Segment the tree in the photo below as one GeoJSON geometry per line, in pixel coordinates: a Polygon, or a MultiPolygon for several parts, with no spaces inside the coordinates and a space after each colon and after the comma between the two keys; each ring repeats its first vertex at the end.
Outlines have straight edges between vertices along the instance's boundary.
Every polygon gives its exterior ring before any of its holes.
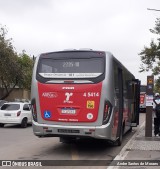
{"type": "Polygon", "coordinates": [[[21,86],[25,89],[30,90],[31,88],[32,71],[33,67],[33,60],[24,52],[26,51],[22,51],[22,54],[19,55],[18,60],[19,65],[20,65],[23,77],[24,78],[19,81],[19,86],[21,86]]]}
{"type": "MultiPolygon", "coordinates": [[[[150,46],[148,47],[145,46],[144,48],[139,55],[140,55],[142,64],[141,63],[140,72],[148,71],[152,71],[153,76],[154,75],[157,75],[158,77],[157,81],[156,79],[156,85],[154,86],[160,86],[160,36],[159,38],[160,32],[160,18],[157,18],[155,22],[155,27],[152,29],[150,29],[150,33],[151,31],[152,33],[157,35],[159,37],[155,40],[157,41],[151,40],[150,46]]],[[[159,90],[159,88],[154,88],[157,90],[159,90]]]]}
{"type": "MultiPolygon", "coordinates": [[[[27,58],[29,56],[23,56],[25,55],[23,52],[23,55],[19,57],[18,56],[14,49],[13,45],[12,44],[12,39],[7,39],[6,37],[7,33],[7,29],[5,27],[1,27],[0,30],[0,81],[1,85],[5,90],[5,94],[2,96],[0,96],[0,99],[4,99],[9,96],[10,93],[14,90],[15,86],[19,86],[21,85],[27,88],[28,88],[29,85],[27,86],[26,82],[28,78],[27,75],[28,73],[30,78],[31,74],[27,72],[25,72],[25,70],[28,71],[28,70],[25,66],[25,60],[29,60],[23,58],[27,58]]],[[[32,69],[33,68],[29,67],[30,68],[30,72],[32,69]]],[[[27,63],[26,64],[27,66],[27,63]]]]}
{"type": "Polygon", "coordinates": [[[155,84],[154,88],[156,92],[160,94],[160,78],[155,81],[155,84]]]}

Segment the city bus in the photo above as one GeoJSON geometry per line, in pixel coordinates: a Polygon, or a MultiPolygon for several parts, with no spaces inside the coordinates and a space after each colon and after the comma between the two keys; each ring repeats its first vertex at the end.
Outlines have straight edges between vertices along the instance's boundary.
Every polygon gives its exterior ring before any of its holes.
{"type": "Polygon", "coordinates": [[[74,139],[89,138],[101,139],[113,142],[117,145],[121,145],[122,141],[122,135],[128,131],[132,131],[132,127],[139,125],[139,105],[140,85],[140,81],[134,77],[134,75],[127,70],[110,52],[87,50],[67,50],[48,53],[43,53],[38,56],[35,61],[33,72],[31,91],[31,100],[33,121],[32,121],[34,134],[39,137],[59,137],[61,142],[67,142],[74,139]]]}

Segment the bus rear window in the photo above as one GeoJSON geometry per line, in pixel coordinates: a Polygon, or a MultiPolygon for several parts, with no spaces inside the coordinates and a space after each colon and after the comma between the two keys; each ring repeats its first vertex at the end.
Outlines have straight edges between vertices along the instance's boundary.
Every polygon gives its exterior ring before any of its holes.
{"type": "Polygon", "coordinates": [[[73,79],[86,78],[84,79],[92,78],[96,78],[100,76],[104,73],[104,59],[100,57],[99,58],[95,58],[88,58],[80,59],[82,58],[71,59],[73,58],[61,59],[43,58],[41,58],[38,65],[38,69],[37,74],[41,76],[42,78],[57,79],[73,79]]]}

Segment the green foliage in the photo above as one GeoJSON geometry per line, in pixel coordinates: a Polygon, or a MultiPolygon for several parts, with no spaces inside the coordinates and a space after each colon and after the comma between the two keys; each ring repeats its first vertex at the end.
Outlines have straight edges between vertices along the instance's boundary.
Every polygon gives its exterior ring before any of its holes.
{"type": "Polygon", "coordinates": [[[155,81],[155,86],[154,87],[155,93],[160,93],[160,78],[155,81]]]}
{"type": "Polygon", "coordinates": [[[155,89],[158,90],[159,90],[160,84],[160,75],[159,77],[160,73],[160,36],[159,38],[160,32],[160,18],[157,18],[155,22],[155,26],[152,30],[151,28],[150,31],[158,36],[159,37],[155,40],[157,41],[151,40],[150,46],[148,47],[145,46],[143,50],[141,51],[139,55],[140,55],[142,64],[141,64],[140,68],[140,72],[148,71],[152,71],[152,74],[158,76],[158,79],[155,84],[156,84],[155,87],[156,85],[155,89]]]}
{"type": "Polygon", "coordinates": [[[5,27],[1,27],[0,30],[0,85],[4,87],[6,91],[5,95],[0,97],[0,99],[5,99],[12,91],[17,85],[22,87],[26,89],[30,89],[31,82],[32,68],[32,61],[26,53],[25,55],[24,51],[19,57],[17,54],[14,50],[14,48],[12,44],[12,39],[7,39],[6,37],[7,33],[7,29],[5,27]]]}
{"type": "Polygon", "coordinates": [[[21,68],[21,71],[23,75],[23,80],[22,78],[19,82],[19,85],[26,89],[30,90],[31,88],[32,71],[33,65],[33,61],[23,50],[23,53],[19,55],[18,60],[18,62],[21,68]]]}
{"type": "Polygon", "coordinates": [[[160,34],[160,18],[157,18],[155,22],[155,27],[152,29],[150,29],[151,32],[155,34],[160,34]]]}
{"type": "Polygon", "coordinates": [[[21,77],[21,73],[20,68],[18,64],[17,55],[14,51],[13,48],[11,41],[11,39],[6,39],[6,34],[7,32],[5,28],[1,28],[0,33],[0,77],[2,81],[3,84],[4,82],[7,86],[11,84],[12,82],[13,84],[16,83],[21,77]]]}

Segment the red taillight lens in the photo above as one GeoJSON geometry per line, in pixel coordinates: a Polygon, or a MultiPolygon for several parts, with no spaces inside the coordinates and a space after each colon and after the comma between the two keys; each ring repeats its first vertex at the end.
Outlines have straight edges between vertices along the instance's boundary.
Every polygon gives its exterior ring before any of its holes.
{"type": "Polygon", "coordinates": [[[141,95],[140,98],[140,104],[144,104],[145,95],[141,95]]]}
{"type": "Polygon", "coordinates": [[[37,122],[37,115],[36,102],[34,98],[31,102],[32,116],[34,121],[37,122]]]}
{"type": "Polygon", "coordinates": [[[21,112],[20,110],[18,113],[17,111],[17,117],[20,116],[21,112]]]}
{"type": "Polygon", "coordinates": [[[104,107],[103,121],[103,124],[106,124],[109,120],[111,114],[112,108],[112,106],[110,102],[108,101],[106,101],[104,107]]]}
{"type": "Polygon", "coordinates": [[[106,104],[104,110],[104,114],[103,119],[106,119],[108,115],[109,106],[110,105],[106,104]]]}

